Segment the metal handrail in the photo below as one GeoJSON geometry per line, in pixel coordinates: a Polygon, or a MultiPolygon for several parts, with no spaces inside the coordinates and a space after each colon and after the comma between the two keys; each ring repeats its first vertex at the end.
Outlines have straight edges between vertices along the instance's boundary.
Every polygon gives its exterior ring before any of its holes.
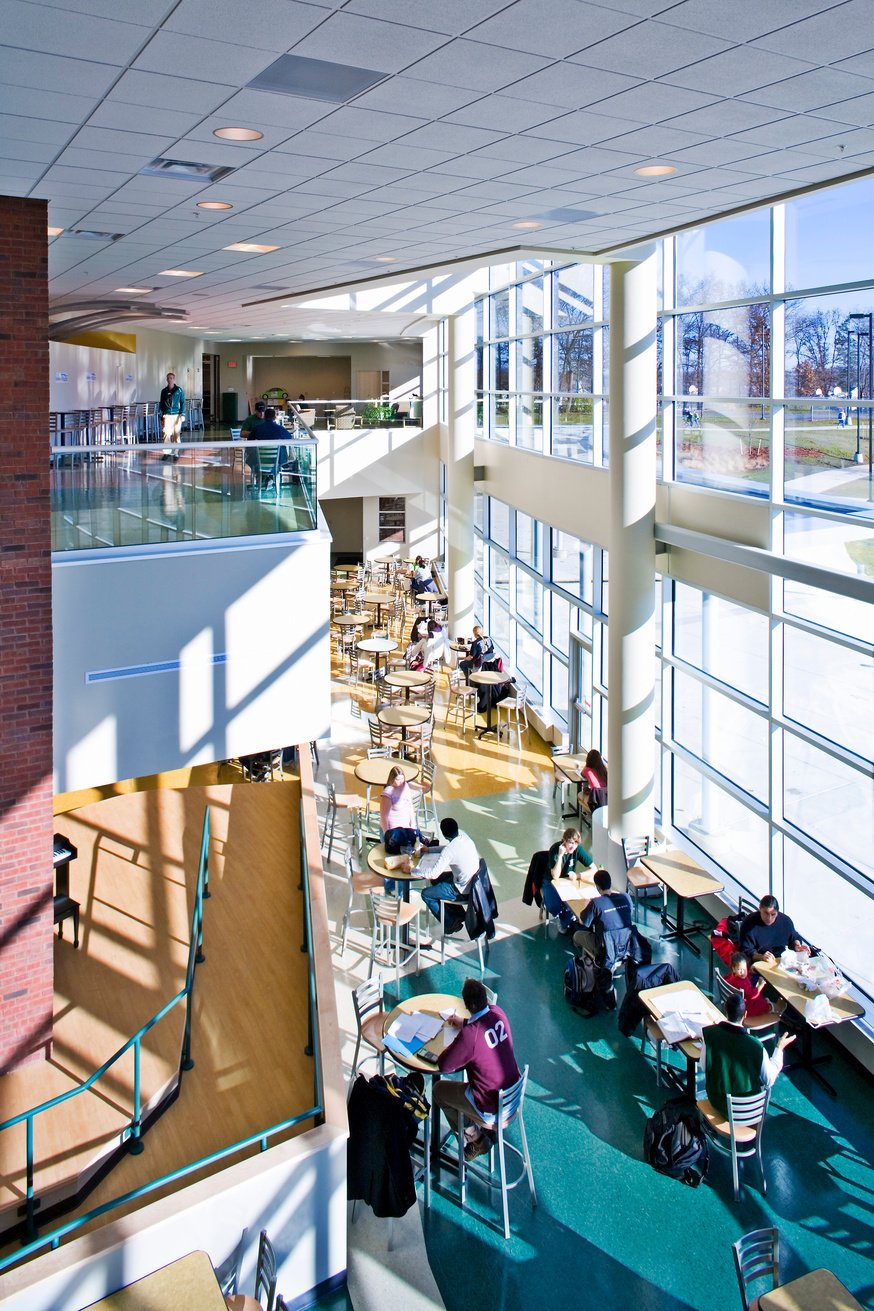
{"type": "MultiPolygon", "coordinates": [[[[301,950],[308,953],[308,1014],[309,1036],[306,1054],[314,1056],[314,1105],[301,1113],[259,1131],[108,1201],[38,1236],[35,1232],[35,1207],[32,1197],[32,1119],[43,1110],[69,1099],[88,1087],[184,997],[189,998],[180,1070],[190,1069],[191,1002],[196,964],[202,959],[202,902],[209,897],[208,856],[210,833],[210,808],[206,806],[185,988],[163,1008],[83,1085],[0,1124],[0,1131],[26,1119],[28,1127],[28,1176],[29,1186],[26,1240],[22,1246],[0,1259],[0,1274],[47,1247],[58,1248],[62,1239],[115,1208],[126,1205],[255,1144],[260,1144],[262,1152],[267,1150],[269,1139],[286,1132],[311,1119],[321,1122],[324,1116],[323,1091],[319,1030],[317,1020],[318,1002],[312,951],[312,932],[309,873],[306,851],[304,805],[301,799],[299,811],[300,821],[301,890],[303,897],[304,936],[301,950]]],[[[136,1082],[135,1101],[136,1136],[132,1122],[130,1140],[142,1143],[139,1126],[138,1086],[136,1082]]]]}

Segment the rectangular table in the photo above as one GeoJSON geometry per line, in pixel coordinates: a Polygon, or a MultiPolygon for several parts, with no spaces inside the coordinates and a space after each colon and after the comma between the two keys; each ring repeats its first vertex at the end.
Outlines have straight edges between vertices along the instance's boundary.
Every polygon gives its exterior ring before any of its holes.
{"type": "Polygon", "coordinates": [[[661,935],[664,940],[674,940],[685,943],[696,955],[700,955],[700,948],[692,939],[692,935],[704,931],[707,926],[697,921],[687,924],[685,920],[685,904],[687,900],[722,891],[724,885],[717,879],[710,875],[690,856],[678,850],[643,855],[639,862],[667,888],[675,893],[677,904],[676,919],[672,922],[665,909],[662,913],[662,919],[669,929],[661,935]]]}
{"type": "Polygon", "coordinates": [[[195,1251],[92,1304],[88,1311],[227,1311],[227,1307],[209,1256],[204,1251],[195,1251]]]}
{"type": "MultiPolygon", "coordinates": [[[[552,761],[556,778],[562,785],[562,790],[566,782],[578,790],[581,785],[581,770],[585,763],[586,753],[576,754],[553,755],[552,761]]],[[[579,818],[579,809],[576,804],[573,810],[561,813],[561,818],[579,818]]]]}
{"type": "MultiPolygon", "coordinates": [[[[669,1008],[665,1003],[665,997],[687,990],[694,991],[700,998],[707,1022],[717,1024],[724,1020],[724,1016],[694,982],[685,981],[678,982],[642,990],[639,994],[641,1002],[658,1023],[669,1008]]],[[[696,1073],[701,1052],[701,1043],[687,1038],[676,1045],[686,1058],[687,1066],[687,1094],[691,1100],[696,1101],[696,1073]]]]}
{"type": "Polygon", "coordinates": [[[843,1284],[830,1271],[821,1268],[808,1273],[759,1297],[759,1311],[863,1311],[862,1306],[843,1284]]]}
{"type": "Polygon", "coordinates": [[[805,1018],[806,1002],[816,995],[803,987],[799,979],[783,970],[779,965],[769,966],[760,961],[755,963],[755,969],[800,1016],[802,1021],[797,1053],[789,1049],[792,1059],[785,1059],[784,1068],[788,1071],[797,1068],[807,1069],[833,1097],[837,1095],[835,1089],[815,1067],[830,1062],[831,1055],[812,1056],[812,1028],[825,1028],[863,1017],[865,1013],[863,1006],[845,995],[830,999],[831,1018],[827,1024],[811,1025],[805,1018]]]}

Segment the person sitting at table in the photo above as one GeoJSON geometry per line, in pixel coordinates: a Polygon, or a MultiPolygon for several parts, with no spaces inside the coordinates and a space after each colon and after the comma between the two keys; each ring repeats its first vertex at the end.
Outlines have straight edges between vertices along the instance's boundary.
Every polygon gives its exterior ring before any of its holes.
{"type": "Polygon", "coordinates": [[[423,557],[417,556],[413,567],[411,581],[411,591],[414,597],[426,592],[437,593],[437,588],[430,569],[425,563],[423,557]]]}
{"type": "Polygon", "coordinates": [[[606,869],[598,869],[593,877],[599,895],[588,903],[573,939],[574,945],[578,953],[591,955],[599,963],[610,969],[616,962],[631,954],[634,932],[632,903],[628,894],[613,892],[611,876],[606,869]]]}
{"type": "Polygon", "coordinates": [[[563,900],[553,884],[557,878],[570,876],[580,864],[587,870],[592,866],[592,858],[582,845],[581,833],[575,829],[566,827],[560,840],[549,848],[541,890],[542,901],[550,917],[548,930],[552,931],[554,926],[563,935],[579,927],[579,922],[568,904],[563,900]]]}
{"type": "Polygon", "coordinates": [[[465,1119],[472,1122],[465,1130],[464,1160],[470,1161],[490,1150],[494,1142],[499,1092],[515,1084],[521,1076],[515,1057],[509,1020],[501,1008],[490,1003],[485,987],[479,980],[467,978],[462,986],[462,999],[470,1017],[465,1020],[453,1014],[446,1022],[458,1031],[453,1041],[439,1054],[438,1067],[441,1073],[448,1074],[463,1070],[467,1076],[467,1082],[441,1079],[434,1089],[434,1105],[443,1109],[452,1128],[460,1134],[465,1119]]]}
{"type": "MultiPolygon", "coordinates": [[[[380,828],[387,854],[398,854],[406,847],[412,849],[421,836],[416,823],[414,794],[408,783],[403,768],[396,766],[392,769],[380,799],[380,828]]],[[[395,879],[385,878],[384,883],[385,892],[392,894],[397,890],[395,879]]]]}
{"type": "Polygon", "coordinates": [[[705,1026],[702,1033],[702,1047],[699,1059],[705,1070],[707,1099],[723,1116],[728,1114],[727,1096],[751,1096],[772,1086],[783,1067],[783,1051],[794,1039],[794,1035],[784,1033],[779,1039],[773,1056],[769,1055],[761,1041],[746,1030],[743,1025],[746,1009],[744,998],[739,994],[731,994],[724,1004],[726,1019],[717,1024],[705,1026]]]}
{"type": "Polygon", "coordinates": [[[440,921],[440,901],[453,900],[466,894],[473,879],[479,870],[480,858],[475,845],[470,837],[461,830],[454,819],[447,817],[440,822],[440,830],[447,843],[441,850],[438,860],[427,873],[429,884],[421,893],[422,900],[436,920],[440,921]]]}
{"type": "Polygon", "coordinates": [[[749,974],[749,964],[743,952],[737,951],[732,953],[730,958],[731,970],[726,976],[726,982],[743,994],[746,1005],[746,1014],[751,1017],[769,1014],[782,1014],[786,1004],[783,1000],[772,1002],[762,995],[767,981],[760,979],[758,984],[754,983],[749,974]]]}
{"type": "Polygon", "coordinates": [[[592,748],[587,754],[581,773],[582,786],[578,794],[578,802],[581,812],[591,820],[591,815],[598,809],[607,805],[608,789],[607,767],[599,751],[592,748]]]}
{"type": "Polygon", "coordinates": [[[779,910],[779,903],[774,895],[766,895],[761,898],[757,910],[747,915],[741,925],[739,947],[750,963],[761,961],[767,965],[775,965],[783,952],[788,947],[795,951],[810,955],[811,949],[798,934],[790,917],[779,910]]]}
{"type": "Polygon", "coordinates": [[[473,627],[473,639],[468,650],[467,656],[459,662],[459,667],[465,675],[465,680],[469,683],[470,672],[478,672],[482,667],[484,659],[490,658],[494,653],[494,645],[491,637],[485,634],[481,626],[477,625],[473,627]]]}

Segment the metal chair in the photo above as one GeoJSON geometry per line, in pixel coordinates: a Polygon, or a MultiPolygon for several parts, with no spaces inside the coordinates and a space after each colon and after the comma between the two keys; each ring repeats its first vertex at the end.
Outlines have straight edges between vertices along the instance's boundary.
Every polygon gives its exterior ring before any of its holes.
{"type": "Polygon", "coordinates": [[[236,1294],[226,1298],[229,1311],[275,1311],[275,1306],[277,1275],[277,1262],[275,1252],[265,1230],[261,1230],[260,1234],[255,1276],[255,1298],[246,1295],[236,1294]]]}
{"type": "Polygon", "coordinates": [[[502,718],[506,716],[506,727],[508,739],[514,725],[516,730],[518,747],[521,751],[521,734],[524,727],[526,734],[529,730],[527,711],[528,688],[524,685],[517,685],[515,695],[504,699],[496,704],[498,732],[499,740],[503,733],[502,718]]]}
{"type": "Polygon", "coordinates": [[[425,824],[418,824],[419,828],[429,828],[436,831],[438,823],[434,790],[436,775],[436,767],[430,755],[424,752],[421,759],[419,781],[410,785],[416,807],[417,823],[420,812],[425,824]]]}
{"type": "MultiPolygon", "coordinates": [[[[751,1016],[747,1014],[744,1019],[744,1027],[759,1036],[763,1030],[773,1030],[779,1025],[781,1017],[777,1012],[751,1016]]],[[[723,1004],[732,994],[739,995],[742,991],[734,987],[723,975],[717,974],[716,981],[719,999],[723,1004]]],[[[765,1036],[775,1037],[777,1035],[773,1033],[765,1036]]]]}
{"type": "Polygon", "coordinates": [[[359,1070],[359,1054],[362,1041],[374,1049],[374,1057],[365,1057],[364,1059],[378,1059],[379,1074],[383,1074],[386,1048],[383,1040],[384,1022],[388,1014],[383,1005],[383,986],[382,975],[378,973],[375,977],[362,983],[353,990],[353,1000],[357,1029],[357,1039],[352,1064],[350,1079],[350,1091],[359,1070]]]}
{"type": "Polygon", "coordinates": [[[420,973],[420,959],[418,922],[416,926],[416,940],[410,949],[402,940],[402,931],[419,918],[423,906],[413,904],[391,895],[372,890],[370,894],[373,914],[373,926],[368,977],[372,974],[378,951],[388,949],[389,957],[393,953],[396,983],[399,989],[399,976],[402,951],[406,949],[414,952],[416,960],[416,974],[420,973]]]}
{"type": "Polygon", "coordinates": [[[361,871],[357,871],[353,869],[351,850],[347,849],[344,858],[344,863],[347,882],[347,902],[340,929],[341,951],[345,951],[349,922],[354,909],[353,903],[355,895],[368,896],[371,891],[383,888],[383,880],[377,876],[361,871]]]}
{"type": "Polygon", "coordinates": [[[336,829],[339,808],[345,809],[349,813],[351,820],[351,829],[350,842],[358,840],[358,817],[361,806],[361,798],[354,794],[337,794],[333,784],[329,779],[327,783],[327,807],[321,839],[321,847],[323,850],[327,839],[328,844],[327,861],[330,861],[336,829]]]}
{"type": "Polygon", "coordinates": [[[771,1291],[779,1286],[779,1232],[774,1226],[749,1232],[731,1245],[743,1311],[758,1311],[759,1298],[763,1293],[771,1291]],[[759,1295],[749,1300],[749,1285],[765,1278],[770,1280],[769,1288],[761,1288],[759,1295]]]}
{"type": "Polygon", "coordinates": [[[661,892],[663,899],[663,905],[666,900],[666,890],[660,880],[639,862],[642,857],[649,854],[652,839],[648,837],[622,839],[622,844],[627,873],[626,878],[626,893],[630,892],[634,902],[634,918],[636,923],[639,917],[639,898],[642,892],[646,897],[652,892],[661,892]]]}
{"type": "Polygon", "coordinates": [[[466,727],[468,716],[474,726],[476,718],[477,692],[476,688],[467,684],[461,671],[456,669],[449,674],[449,696],[446,713],[444,720],[444,728],[448,726],[450,715],[454,718],[456,729],[461,716],[461,732],[466,734],[466,727]]]}
{"type": "Polygon", "coordinates": [[[712,1141],[717,1148],[731,1156],[734,1200],[739,1199],[739,1160],[755,1156],[758,1163],[762,1181],[762,1193],[766,1193],[767,1188],[762,1156],[762,1135],[764,1121],[770,1098],[770,1088],[759,1093],[743,1097],[728,1095],[727,1100],[727,1115],[723,1115],[708,1099],[701,1099],[697,1103],[712,1141]]]}
{"type": "Polygon", "coordinates": [[[526,1064],[519,1080],[512,1087],[499,1091],[496,1121],[497,1141],[489,1156],[489,1170],[466,1163],[464,1156],[464,1134],[460,1123],[458,1135],[458,1161],[461,1207],[465,1207],[467,1178],[468,1172],[490,1185],[494,1185],[492,1161],[496,1149],[498,1155],[499,1181],[502,1197],[503,1229],[505,1241],[510,1235],[508,1193],[527,1177],[532,1205],[536,1207],[537,1201],[535,1188],[523,1118],[523,1106],[529,1068],[526,1064]],[[512,1152],[519,1158],[521,1168],[516,1178],[511,1181],[507,1175],[506,1152],[512,1152]],[[518,1122],[521,1144],[521,1149],[506,1140],[506,1131],[513,1122],[518,1122]]]}
{"type": "Polygon", "coordinates": [[[226,1299],[233,1296],[237,1293],[237,1284],[248,1232],[248,1228],[244,1228],[237,1246],[225,1261],[214,1267],[216,1277],[222,1294],[226,1299]]]}

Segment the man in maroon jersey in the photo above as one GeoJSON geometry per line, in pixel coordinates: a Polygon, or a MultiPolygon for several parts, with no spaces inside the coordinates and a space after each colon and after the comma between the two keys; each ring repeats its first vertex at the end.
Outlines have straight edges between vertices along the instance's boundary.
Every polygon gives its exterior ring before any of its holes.
{"type": "Polygon", "coordinates": [[[479,980],[467,978],[462,989],[462,998],[470,1016],[466,1021],[454,1015],[447,1022],[459,1031],[452,1043],[440,1055],[438,1065],[442,1074],[465,1070],[467,1082],[440,1080],[434,1091],[435,1105],[443,1108],[454,1129],[458,1123],[458,1115],[472,1122],[466,1130],[465,1159],[469,1161],[488,1152],[493,1144],[499,1091],[515,1084],[521,1078],[514,1054],[512,1037],[507,1016],[498,1006],[489,1004],[487,991],[479,980]]]}

